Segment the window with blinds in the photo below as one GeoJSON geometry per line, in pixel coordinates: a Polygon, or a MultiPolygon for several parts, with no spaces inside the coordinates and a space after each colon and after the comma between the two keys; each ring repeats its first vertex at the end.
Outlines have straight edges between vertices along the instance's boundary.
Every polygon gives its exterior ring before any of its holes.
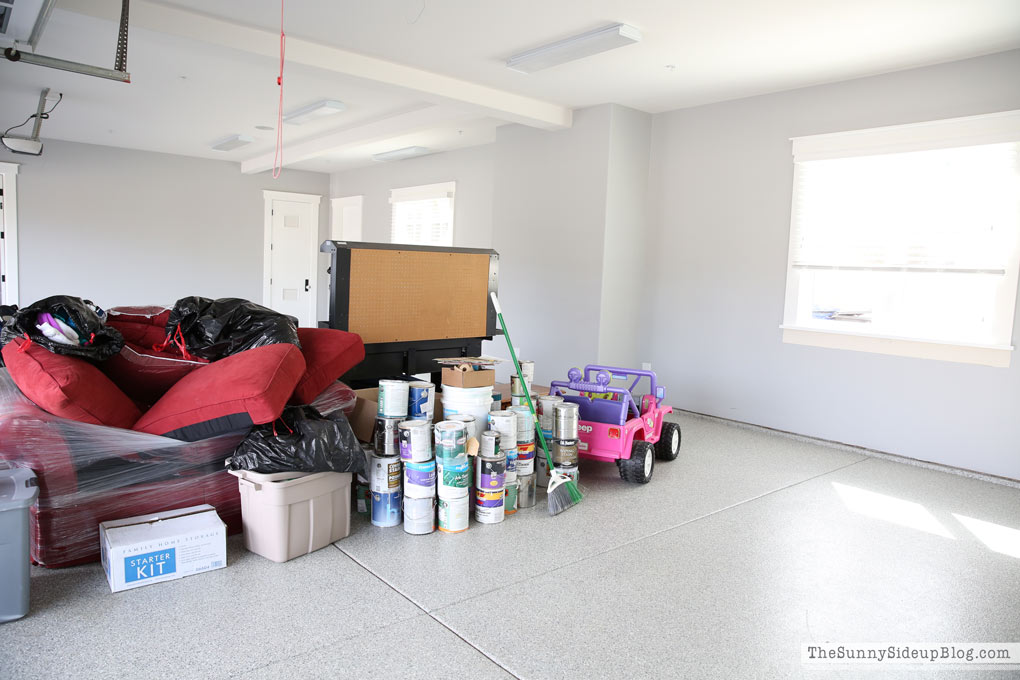
{"type": "Polygon", "coordinates": [[[785,341],[999,365],[1008,365],[1020,259],[1020,111],[954,120],[794,139],[795,168],[784,333],[785,341]],[[953,345],[967,348],[962,359],[953,356],[953,345]],[[851,336],[879,339],[881,343],[855,342],[851,336]],[[835,341],[825,334],[844,336],[835,341]]]}
{"type": "Polygon", "coordinates": [[[455,182],[446,182],[434,184],[394,189],[391,192],[391,242],[415,245],[442,246],[453,246],[453,226],[455,182]]]}

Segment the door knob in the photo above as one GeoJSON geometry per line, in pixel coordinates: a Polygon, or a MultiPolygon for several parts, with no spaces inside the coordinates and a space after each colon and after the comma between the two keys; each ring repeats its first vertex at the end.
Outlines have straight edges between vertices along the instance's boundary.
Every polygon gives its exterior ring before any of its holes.
{"type": "Polygon", "coordinates": [[[309,279],[305,279],[305,283],[304,288],[305,292],[310,292],[310,281],[309,279]]]}

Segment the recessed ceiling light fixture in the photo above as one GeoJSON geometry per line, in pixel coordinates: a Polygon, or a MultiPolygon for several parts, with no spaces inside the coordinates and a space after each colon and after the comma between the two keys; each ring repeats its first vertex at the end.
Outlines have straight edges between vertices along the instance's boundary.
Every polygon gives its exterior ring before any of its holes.
{"type": "Polygon", "coordinates": [[[335,100],[323,100],[298,109],[284,115],[282,120],[286,123],[298,125],[304,124],[320,118],[342,112],[347,108],[343,102],[335,100]]]}
{"type": "Polygon", "coordinates": [[[373,160],[382,162],[403,160],[406,159],[431,154],[431,150],[425,147],[417,146],[412,146],[381,153],[377,153],[372,156],[373,160]]]}
{"type": "Polygon", "coordinates": [[[212,144],[211,149],[224,152],[233,150],[250,143],[255,139],[249,135],[237,134],[222,139],[212,144]]]}
{"type": "Polygon", "coordinates": [[[524,73],[530,73],[627,45],[639,42],[642,36],[640,30],[627,24],[616,23],[511,56],[506,63],[507,68],[524,73]]]}

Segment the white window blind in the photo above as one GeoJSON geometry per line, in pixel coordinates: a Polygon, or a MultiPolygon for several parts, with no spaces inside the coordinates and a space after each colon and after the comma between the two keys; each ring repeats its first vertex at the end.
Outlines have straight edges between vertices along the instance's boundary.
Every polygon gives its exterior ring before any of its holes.
{"type": "MultiPolygon", "coordinates": [[[[784,329],[787,341],[838,346],[817,335],[818,331],[883,339],[881,352],[894,353],[896,341],[1010,350],[1020,252],[1020,112],[1008,113],[794,140],[795,173],[784,329]]],[[[945,348],[920,355],[953,358],[945,348]]],[[[867,343],[856,345],[844,340],[838,347],[868,349],[867,343]]],[[[906,345],[904,354],[918,356],[906,345]]]]}
{"type": "Polygon", "coordinates": [[[394,189],[391,192],[391,242],[417,245],[446,246],[453,246],[453,226],[455,182],[446,182],[434,184],[394,189]]]}

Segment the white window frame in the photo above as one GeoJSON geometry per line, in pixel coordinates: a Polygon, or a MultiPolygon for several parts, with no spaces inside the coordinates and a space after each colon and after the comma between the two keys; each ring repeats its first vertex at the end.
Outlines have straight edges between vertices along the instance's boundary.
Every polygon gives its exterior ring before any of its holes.
{"type": "MultiPolygon", "coordinates": [[[[998,113],[836,133],[791,138],[794,161],[794,192],[798,186],[798,162],[980,145],[1007,142],[1020,142],[1020,111],[1008,111],[998,113]]],[[[1003,367],[1010,366],[1013,345],[978,345],[867,334],[846,330],[808,328],[795,325],[798,292],[793,271],[795,210],[791,209],[791,237],[788,262],[783,330],[783,342],[793,344],[1003,367]]],[[[1014,262],[1006,275],[1012,278],[1006,281],[1013,293],[1012,305],[1009,309],[1008,328],[1013,327],[1016,302],[1018,263],[1014,262]]],[[[794,193],[792,205],[796,206],[798,196],[794,193]]]]}
{"type": "Polygon", "coordinates": [[[389,201],[391,207],[390,216],[390,241],[393,242],[393,205],[399,202],[443,198],[450,198],[450,213],[451,217],[450,228],[451,246],[455,243],[456,213],[456,181],[451,181],[391,189],[389,201]]]}
{"type": "Polygon", "coordinates": [[[2,272],[7,279],[1,283],[3,304],[9,304],[20,305],[19,271],[18,266],[18,240],[17,179],[19,164],[0,162],[0,173],[3,177],[3,223],[0,228],[4,233],[4,261],[2,265],[2,272]]]}

